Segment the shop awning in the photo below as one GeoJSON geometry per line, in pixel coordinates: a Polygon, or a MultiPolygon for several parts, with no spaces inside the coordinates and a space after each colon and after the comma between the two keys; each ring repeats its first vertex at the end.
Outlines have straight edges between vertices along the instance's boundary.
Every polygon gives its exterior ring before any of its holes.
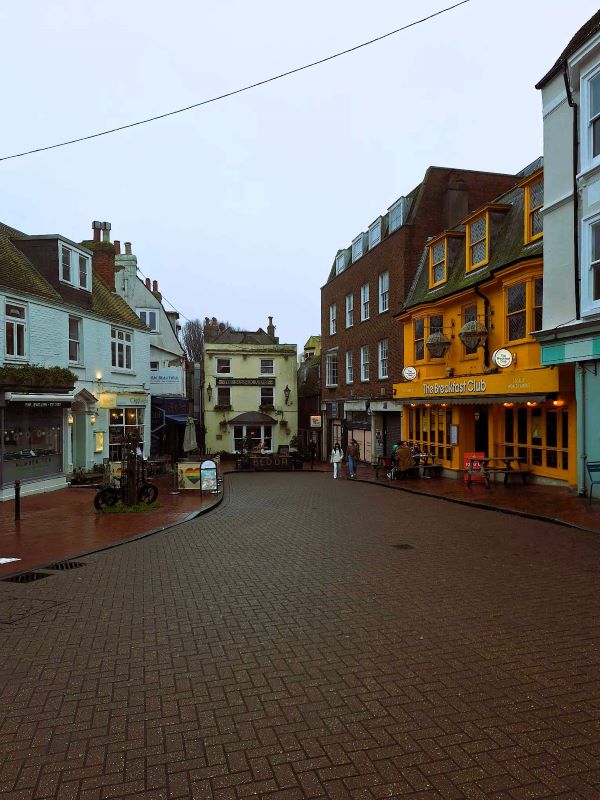
{"type": "Polygon", "coordinates": [[[463,397],[442,396],[405,398],[404,405],[407,406],[412,404],[423,405],[440,405],[444,403],[448,405],[493,405],[502,404],[508,402],[516,404],[524,404],[528,402],[532,402],[541,403],[547,401],[547,395],[535,395],[513,394],[511,395],[487,395],[463,397]]]}
{"type": "Polygon", "coordinates": [[[178,414],[165,414],[165,420],[168,421],[173,422],[177,424],[186,425],[188,419],[188,415],[178,414]]]}
{"type": "Polygon", "coordinates": [[[49,403],[61,403],[70,406],[74,399],[74,393],[66,394],[35,393],[37,394],[6,392],[5,397],[6,401],[15,402],[49,403]]]}
{"type": "Polygon", "coordinates": [[[264,424],[273,425],[277,422],[271,417],[261,412],[246,412],[235,417],[235,418],[228,420],[229,424],[242,425],[266,425],[264,424]]]}

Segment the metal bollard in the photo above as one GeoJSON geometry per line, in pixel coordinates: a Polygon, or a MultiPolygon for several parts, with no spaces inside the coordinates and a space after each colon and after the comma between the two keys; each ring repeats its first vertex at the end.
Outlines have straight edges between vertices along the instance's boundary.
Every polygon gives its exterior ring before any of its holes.
{"type": "Polygon", "coordinates": [[[20,520],[20,494],[21,482],[17,479],[14,486],[15,502],[15,519],[16,521],[20,520]]]}

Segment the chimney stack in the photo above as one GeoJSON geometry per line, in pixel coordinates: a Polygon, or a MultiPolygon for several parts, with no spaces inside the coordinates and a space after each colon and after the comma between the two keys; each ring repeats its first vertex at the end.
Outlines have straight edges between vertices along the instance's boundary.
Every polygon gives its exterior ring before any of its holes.
{"type": "Polygon", "coordinates": [[[98,242],[100,241],[101,235],[102,226],[102,222],[94,220],[92,224],[93,234],[93,241],[98,242]]]}
{"type": "Polygon", "coordinates": [[[128,255],[132,255],[132,249],[131,242],[125,242],[125,254],[128,255]]]}
{"type": "Polygon", "coordinates": [[[115,251],[115,255],[120,255],[121,253],[121,249],[120,242],[119,240],[115,240],[113,244],[114,244],[115,251]]]}
{"type": "Polygon", "coordinates": [[[152,291],[153,293],[157,293],[158,291],[158,284],[157,280],[153,280],[152,285],[152,291]]]}
{"type": "Polygon", "coordinates": [[[151,290],[151,282],[150,278],[147,277],[145,280],[145,285],[148,290],[151,290]]]}
{"type": "Polygon", "coordinates": [[[274,336],[275,332],[275,328],[273,325],[273,318],[274,317],[270,316],[268,317],[269,323],[267,327],[267,333],[271,338],[275,338],[274,336]]]}

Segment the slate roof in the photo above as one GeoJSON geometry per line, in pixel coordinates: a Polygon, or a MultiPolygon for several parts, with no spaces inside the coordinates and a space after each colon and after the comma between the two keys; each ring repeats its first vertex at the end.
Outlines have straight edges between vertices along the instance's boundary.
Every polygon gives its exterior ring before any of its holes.
{"type": "Polygon", "coordinates": [[[267,345],[274,345],[279,343],[260,328],[256,332],[246,331],[238,331],[227,328],[213,332],[210,328],[205,328],[205,339],[207,344],[244,344],[267,345]]]}
{"type": "MultiPolygon", "coordinates": [[[[401,314],[418,305],[431,303],[481,284],[492,277],[495,272],[516,262],[528,259],[539,258],[543,253],[543,238],[528,244],[524,244],[524,188],[516,187],[492,201],[489,205],[510,205],[510,210],[503,212],[495,231],[490,225],[489,262],[482,267],[469,272],[466,271],[466,236],[461,237],[460,244],[446,265],[447,282],[430,290],[429,285],[429,247],[424,248],[412,285],[409,291],[401,314]]],[[[524,178],[538,170],[543,160],[538,159],[519,173],[524,178]]],[[[465,232],[465,225],[458,225],[451,229],[452,232],[465,232]]]]}
{"type": "MultiPolygon", "coordinates": [[[[35,267],[33,263],[11,242],[9,236],[17,238],[28,238],[25,234],[0,222],[0,287],[8,291],[25,293],[67,308],[76,308],[72,304],[65,302],[61,296],[35,267]]],[[[92,312],[101,317],[114,322],[145,330],[146,326],[124,300],[111,290],[95,271],[92,280],[92,312]]]]}
{"type": "Polygon", "coordinates": [[[600,9],[577,31],[550,70],[542,77],[535,87],[537,89],[541,89],[554,75],[560,71],[571,55],[578,51],[586,42],[600,30],[600,9]]]}

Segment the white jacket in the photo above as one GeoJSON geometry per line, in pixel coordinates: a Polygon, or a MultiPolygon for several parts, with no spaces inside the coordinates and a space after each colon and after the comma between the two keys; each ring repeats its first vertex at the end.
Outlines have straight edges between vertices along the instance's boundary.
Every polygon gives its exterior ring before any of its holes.
{"type": "Polygon", "coordinates": [[[338,463],[343,462],[344,456],[343,450],[338,450],[334,449],[331,453],[330,458],[330,463],[338,463]]]}

